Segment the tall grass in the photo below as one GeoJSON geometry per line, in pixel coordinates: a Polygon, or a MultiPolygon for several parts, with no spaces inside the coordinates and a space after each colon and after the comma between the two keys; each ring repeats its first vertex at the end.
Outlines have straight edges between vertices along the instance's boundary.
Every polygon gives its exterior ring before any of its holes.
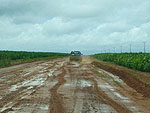
{"type": "Polygon", "coordinates": [[[97,54],[93,55],[93,57],[100,60],[105,61],[111,62],[119,65],[128,67],[129,68],[137,70],[146,72],[150,72],[150,54],[148,53],[122,53],[110,54],[106,53],[108,54],[97,54]]]}
{"type": "Polygon", "coordinates": [[[0,51],[0,67],[4,67],[9,66],[20,63],[34,61],[41,60],[45,60],[58,58],[68,56],[68,54],[64,53],[57,53],[41,52],[32,52],[16,51],[0,51]]]}

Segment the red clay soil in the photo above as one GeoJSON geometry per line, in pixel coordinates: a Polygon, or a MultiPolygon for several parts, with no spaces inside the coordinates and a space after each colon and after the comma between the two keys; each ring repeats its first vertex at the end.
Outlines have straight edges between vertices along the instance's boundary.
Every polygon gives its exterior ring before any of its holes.
{"type": "Polygon", "coordinates": [[[117,76],[121,79],[127,84],[134,89],[139,93],[140,93],[145,97],[146,97],[150,98],[150,85],[144,83],[138,79],[134,76],[133,77],[132,73],[127,72],[124,70],[122,70],[118,68],[116,68],[110,65],[109,67],[107,64],[107,66],[100,62],[95,61],[93,62],[92,63],[92,64],[100,68],[113,74],[117,76]]]}
{"type": "Polygon", "coordinates": [[[58,88],[66,82],[65,78],[64,80],[64,76],[66,73],[66,71],[63,67],[62,72],[59,76],[58,74],[59,79],[58,77],[58,83],[50,90],[51,94],[51,98],[50,102],[52,106],[51,105],[50,112],[51,113],[65,113],[65,109],[64,109],[63,105],[62,101],[63,102],[60,95],[57,93],[58,88]]]}

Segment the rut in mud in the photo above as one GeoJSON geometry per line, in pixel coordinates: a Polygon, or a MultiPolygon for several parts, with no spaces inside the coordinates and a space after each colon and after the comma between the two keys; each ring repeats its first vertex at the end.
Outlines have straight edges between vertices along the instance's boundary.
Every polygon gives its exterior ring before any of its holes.
{"type": "Polygon", "coordinates": [[[122,79],[131,87],[138,91],[138,92],[143,94],[143,96],[148,97],[150,97],[150,92],[149,94],[150,90],[150,84],[146,84],[141,81],[134,76],[132,76],[132,74],[123,70],[109,66],[109,67],[102,64],[103,63],[98,62],[94,62],[91,64],[98,66],[100,68],[110,72],[118,76],[122,79]]]}
{"type": "Polygon", "coordinates": [[[94,84],[94,89],[97,93],[99,98],[100,98],[107,104],[111,106],[119,113],[132,113],[129,109],[125,109],[127,108],[123,105],[118,104],[118,103],[106,95],[103,91],[98,88],[98,85],[96,81],[92,78],[90,78],[91,82],[92,80],[94,84]]]}
{"type": "Polygon", "coordinates": [[[50,113],[65,113],[64,110],[65,112],[63,105],[65,103],[61,103],[64,101],[60,98],[62,97],[57,93],[58,88],[66,82],[64,78],[65,73],[66,75],[66,71],[63,67],[62,72],[62,73],[58,75],[58,82],[54,87],[50,89],[51,97],[50,103],[52,107],[51,106],[50,113]]]}
{"type": "MultiPolygon", "coordinates": [[[[81,62],[77,62],[69,61],[69,58],[58,59],[49,61],[38,62],[32,63],[9,69],[0,69],[0,112],[3,113],[62,113],[140,113],[144,112],[145,113],[149,113],[147,106],[142,106],[135,101],[132,97],[129,92],[136,92],[126,84],[120,79],[116,76],[105,71],[97,67],[92,64],[92,60],[88,57],[83,57],[83,60],[81,62]]],[[[135,96],[140,98],[140,96],[135,96]]],[[[147,98],[147,102],[149,101],[147,98]]]]}

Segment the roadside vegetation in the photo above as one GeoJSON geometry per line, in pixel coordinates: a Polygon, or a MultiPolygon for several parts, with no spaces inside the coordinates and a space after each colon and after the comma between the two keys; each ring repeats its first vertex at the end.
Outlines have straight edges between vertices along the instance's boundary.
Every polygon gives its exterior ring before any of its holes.
{"type": "Polygon", "coordinates": [[[93,57],[99,60],[105,61],[117,64],[118,65],[128,67],[128,68],[140,71],[146,72],[150,72],[150,54],[148,53],[107,53],[105,54],[97,54],[93,55],[93,57]]]}
{"type": "Polygon", "coordinates": [[[57,53],[41,52],[32,52],[16,51],[0,51],[0,68],[3,67],[5,67],[13,65],[22,63],[27,62],[37,61],[42,60],[47,60],[52,59],[64,57],[69,55],[65,53],[57,53]]]}

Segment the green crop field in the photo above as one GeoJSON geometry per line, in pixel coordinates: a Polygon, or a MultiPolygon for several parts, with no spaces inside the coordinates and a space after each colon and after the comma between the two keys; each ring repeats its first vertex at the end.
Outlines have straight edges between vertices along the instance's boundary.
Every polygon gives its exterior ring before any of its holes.
{"type": "Polygon", "coordinates": [[[104,54],[97,54],[93,55],[94,58],[104,61],[106,61],[114,63],[118,65],[125,66],[132,69],[141,71],[146,72],[150,72],[150,54],[148,53],[116,53],[114,54],[108,53],[104,54]]]}
{"type": "Polygon", "coordinates": [[[25,52],[21,51],[23,52],[19,51],[21,52],[17,51],[0,51],[0,67],[4,67],[9,66],[16,64],[27,62],[42,60],[46,60],[58,58],[68,56],[68,54],[64,53],[57,53],[41,52],[25,52]]]}

